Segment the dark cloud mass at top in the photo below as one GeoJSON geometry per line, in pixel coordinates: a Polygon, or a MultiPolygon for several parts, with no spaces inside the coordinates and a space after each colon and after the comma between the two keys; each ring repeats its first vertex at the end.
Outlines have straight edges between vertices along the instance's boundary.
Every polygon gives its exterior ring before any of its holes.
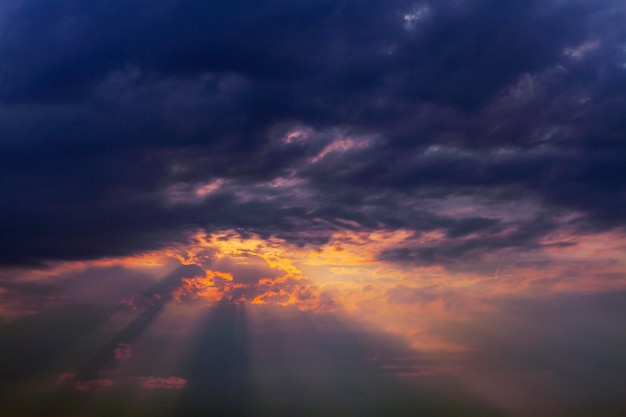
{"type": "Polygon", "coordinates": [[[218,2],[176,1],[5,1],[0,6],[0,264],[18,264],[124,255],[167,245],[200,228],[210,231],[233,229],[266,237],[277,236],[299,244],[318,244],[337,229],[439,231],[451,238],[441,247],[404,248],[381,254],[381,258],[424,263],[459,262],[484,250],[539,247],[544,234],[560,229],[600,231],[621,228],[626,218],[626,117],[626,9],[621,1],[540,0],[449,0],[433,2],[383,1],[240,1],[218,2]],[[493,212],[460,218],[436,208],[459,197],[493,212]],[[527,212],[511,216],[509,204],[533,207],[527,212]]]}

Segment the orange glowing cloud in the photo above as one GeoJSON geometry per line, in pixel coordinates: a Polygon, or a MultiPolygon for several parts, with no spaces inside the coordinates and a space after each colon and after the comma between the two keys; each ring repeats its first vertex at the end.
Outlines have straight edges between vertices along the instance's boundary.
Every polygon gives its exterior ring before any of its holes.
{"type": "Polygon", "coordinates": [[[299,247],[275,238],[265,239],[252,235],[243,236],[233,231],[211,234],[199,233],[193,236],[189,244],[170,248],[152,256],[174,258],[184,264],[201,266],[205,272],[204,277],[184,278],[173,299],[183,302],[194,300],[213,305],[223,302],[296,306],[301,310],[324,311],[340,309],[367,322],[409,339],[413,347],[423,350],[442,351],[463,351],[471,347],[450,342],[432,331],[436,324],[468,315],[496,311],[494,301],[501,297],[533,291],[589,291],[618,286],[626,287],[623,277],[626,266],[623,255],[624,240],[620,235],[571,236],[564,234],[548,237],[540,248],[520,254],[511,261],[505,256],[500,258],[494,254],[484,254],[485,262],[494,264],[492,272],[448,270],[445,265],[407,265],[381,259],[380,254],[391,248],[410,248],[439,245],[446,242],[447,237],[439,231],[420,233],[408,230],[366,232],[345,230],[336,231],[326,244],[314,247],[299,247]]]}
{"type": "MultiPolygon", "coordinates": [[[[56,275],[93,267],[120,267],[155,276],[155,283],[182,265],[197,266],[200,275],[181,278],[169,291],[166,298],[159,299],[163,294],[151,294],[118,300],[121,304],[137,309],[171,300],[178,303],[198,302],[210,305],[222,303],[240,303],[294,306],[303,311],[343,311],[363,321],[410,340],[412,346],[423,350],[454,351],[467,350],[469,346],[451,342],[432,329],[449,320],[461,320],[474,314],[497,313],[497,299],[514,295],[585,291],[589,292],[626,288],[626,242],[620,233],[577,235],[561,232],[548,236],[534,247],[526,250],[507,249],[482,254],[480,269],[451,269],[445,264],[423,265],[397,262],[380,256],[390,249],[408,249],[444,245],[449,238],[440,231],[418,233],[408,230],[366,232],[343,229],[333,234],[325,244],[313,246],[298,246],[274,237],[267,238],[230,231],[211,234],[197,233],[186,243],[177,244],[162,250],[127,257],[86,262],[63,263],[41,272],[30,280],[53,280],[56,275]]],[[[473,238],[465,235],[460,240],[473,238]]]]}
{"type": "Polygon", "coordinates": [[[178,301],[201,300],[210,304],[216,304],[220,302],[263,304],[269,304],[285,306],[293,305],[302,310],[327,311],[333,308],[334,304],[331,297],[304,275],[294,264],[291,259],[288,245],[278,240],[264,240],[255,237],[245,238],[230,233],[208,236],[200,233],[193,238],[193,245],[178,249],[178,253],[171,254],[182,263],[198,265],[205,269],[205,277],[184,278],[182,284],[175,292],[173,297],[178,301]]]}

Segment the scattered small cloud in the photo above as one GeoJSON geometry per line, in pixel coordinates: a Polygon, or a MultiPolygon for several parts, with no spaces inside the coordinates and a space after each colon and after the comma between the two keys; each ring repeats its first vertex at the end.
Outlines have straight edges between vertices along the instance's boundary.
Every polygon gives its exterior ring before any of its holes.
{"type": "Polygon", "coordinates": [[[120,343],[115,349],[114,354],[114,358],[117,360],[121,360],[123,361],[128,360],[132,358],[132,348],[130,344],[124,343],[120,343]]]}
{"type": "Polygon", "coordinates": [[[143,386],[148,389],[153,390],[181,390],[186,386],[188,381],[183,378],[173,376],[167,377],[147,377],[143,378],[143,386]]]}

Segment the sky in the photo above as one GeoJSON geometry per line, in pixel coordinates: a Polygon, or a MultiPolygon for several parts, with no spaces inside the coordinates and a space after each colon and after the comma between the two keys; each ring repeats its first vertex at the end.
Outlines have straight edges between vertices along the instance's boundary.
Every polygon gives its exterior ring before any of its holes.
{"type": "Polygon", "coordinates": [[[622,0],[239,0],[204,2],[193,0],[0,0],[0,416],[467,416],[626,416],[626,16],[626,6],[622,0]]]}

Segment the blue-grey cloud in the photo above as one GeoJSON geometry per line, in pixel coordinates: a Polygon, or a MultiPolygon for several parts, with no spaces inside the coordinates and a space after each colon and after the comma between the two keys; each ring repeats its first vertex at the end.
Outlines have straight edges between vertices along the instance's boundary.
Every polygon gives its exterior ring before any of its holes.
{"type": "Polygon", "coordinates": [[[620,111],[626,99],[623,6],[617,1],[478,1],[425,2],[232,2],[227,5],[202,5],[192,1],[113,4],[109,2],[7,2],[2,8],[0,107],[0,190],[0,263],[38,263],[53,259],[84,259],[127,254],[185,240],[189,231],[236,229],[265,236],[279,236],[299,244],[324,242],[335,228],[440,230],[452,239],[446,246],[411,255],[434,263],[491,247],[536,247],[542,234],[563,226],[557,219],[575,212],[578,220],[566,226],[574,230],[611,230],[624,225],[624,126],[620,111]],[[540,208],[541,221],[504,219],[501,214],[462,219],[433,211],[425,201],[466,195],[494,206],[528,201],[540,208]],[[217,178],[227,181],[217,192],[172,203],[172,190],[191,192],[217,178]],[[456,244],[453,239],[475,232],[481,240],[456,244]],[[299,140],[284,140],[296,128],[308,132],[299,140]],[[520,230],[506,239],[497,235],[508,225],[520,230]],[[292,186],[275,186],[276,179],[293,181],[292,186]]]}

